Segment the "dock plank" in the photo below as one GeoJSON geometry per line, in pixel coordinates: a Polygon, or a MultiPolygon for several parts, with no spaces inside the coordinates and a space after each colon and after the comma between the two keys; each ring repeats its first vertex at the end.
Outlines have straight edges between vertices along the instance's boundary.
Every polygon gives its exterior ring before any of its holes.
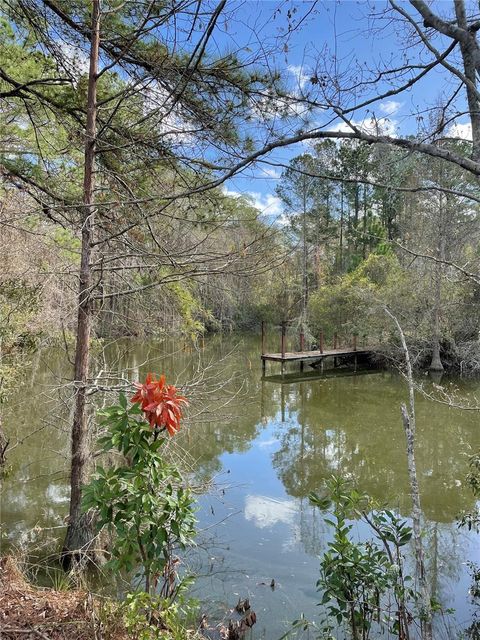
{"type": "Polygon", "coordinates": [[[334,357],[349,356],[372,353],[374,349],[370,348],[358,348],[355,350],[351,348],[341,348],[341,349],[320,350],[296,352],[274,353],[266,353],[261,355],[261,359],[270,361],[287,362],[297,361],[318,360],[327,357],[334,357]]]}

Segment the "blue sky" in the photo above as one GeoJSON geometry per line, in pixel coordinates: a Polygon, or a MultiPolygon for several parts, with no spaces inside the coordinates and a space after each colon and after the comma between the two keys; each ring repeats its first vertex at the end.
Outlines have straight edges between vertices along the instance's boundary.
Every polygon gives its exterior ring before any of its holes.
{"type": "MultiPolygon", "coordinates": [[[[284,89],[290,96],[300,92],[319,92],[318,86],[311,83],[311,77],[321,72],[318,63],[327,65],[332,76],[339,76],[344,88],[348,74],[354,86],[353,73],[359,77],[379,68],[400,67],[407,63],[417,65],[431,60],[433,56],[415,41],[399,14],[385,12],[389,5],[387,0],[242,0],[227,0],[227,5],[208,46],[210,53],[221,55],[228,51],[237,51],[240,59],[256,64],[260,70],[279,70],[284,89]]],[[[361,127],[372,127],[372,122],[379,123],[384,133],[392,136],[414,134],[428,127],[428,108],[440,102],[453,91],[458,81],[445,71],[434,70],[408,91],[380,100],[366,109],[358,109],[350,115],[352,122],[361,127]]],[[[281,216],[281,203],[274,193],[282,168],[264,162],[287,164],[291,158],[310,149],[309,144],[305,143],[276,151],[225,184],[226,193],[248,195],[260,210],[272,219],[281,216]]],[[[321,109],[306,113],[296,108],[295,113],[281,123],[282,133],[287,136],[296,133],[299,127],[349,130],[344,122],[321,109]]],[[[85,72],[87,64],[86,54],[74,45],[62,43],[63,52],[76,69],[85,72]]],[[[261,104],[249,132],[257,136],[257,146],[263,146],[259,133],[274,120],[269,116],[260,121],[268,104],[261,104]]],[[[453,14],[453,0],[432,0],[432,9],[441,14],[453,14]]],[[[372,95],[373,88],[367,86],[361,96],[345,92],[343,105],[352,105],[372,95]]],[[[469,125],[466,116],[460,115],[456,121],[454,134],[468,138],[469,125]]],[[[375,91],[383,92],[406,80],[387,78],[376,85],[375,91]]],[[[451,42],[440,36],[432,41],[440,52],[451,42]]],[[[183,123],[179,120],[167,124],[173,131],[178,126],[180,131],[175,134],[179,139],[183,123]]],[[[408,2],[395,1],[417,18],[415,11],[408,2]]],[[[465,111],[463,92],[459,92],[456,108],[465,111]]],[[[447,61],[459,64],[455,51],[447,61]]],[[[189,33],[189,17],[183,28],[189,33]]],[[[160,92],[158,100],[162,103],[164,96],[160,92]]],[[[205,26],[198,24],[200,34],[205,26]]]]}
{"type": "MultiPolygon", "coordinates": [[[[432,59],[413,40],[395,14],[393,21],[391,14],[384,18],[379,17],[387,6],[387,2],[361,2],[346,0],[328,0],[314,4],[308,1],[295,3],[270,0],[253,0],[241,1],[231,0],[227,6],[232,15],[224,27],[226,32],[217,35],[215,43],[219,50],[226,46],[239,48],[248,56],[248,49],[257,50],[260,42],[265,48],[267,63],[281,72],[283,83],[293,92],[302,87],[309,88],[309,81],[317,60],[331,61],[332,70],[341,74],[382,65],[401,66],[406,60],[413,65],[432,59]],[[287,10],[297,9],[293,17],[297,20],[307,14],[300,28],[287,35],[287,10]]],[[[388,135],[414,134],[428,124],[427,109],[451,92],[454,84],[447,73],[434,70],[409,91],[380,101],[368,109],[356,111],[351,118],[356,123],[367,127],[373,115],[388,135]]],[[[281,206],[274,190],[282,169],[264,165],[255,167],[229,181],[225,188],[230,193],[239,193],[250,196],[262,212],[271,216],[281,216],[281,206]]],[[[328,129],[346,128],[340,120],[332,121],[330,116],[318,111],[310,115],[310,126],[323,126],[328,129]]],[[[274,153],[269,159],[285,163],[294,156],[308,149],[308,144],[289,148],[274,153]]],[[[468,136],[467,118],[459,116],[454,133],[462,137],[468,136]]],[[[433,11],[448,12],[452,10],[453,2],[436,0],[432,4],[433,11]]],[[[433,42],[440,51],[450,42],[439,37],[433,42]]],[[[293,132],[302,121],[292,118],[286,126],[293,132]]],[[[391,89],[394,85],[384,81],[380,90],[391,89]]],[[[400,3],[413,15],[415,10],[407,3],[400,3]]],[[[463,111],[463,96],[459,100],[459,111],[463,111]]],[[[448,60],[456,61],[455,54],[448,60]]]]}

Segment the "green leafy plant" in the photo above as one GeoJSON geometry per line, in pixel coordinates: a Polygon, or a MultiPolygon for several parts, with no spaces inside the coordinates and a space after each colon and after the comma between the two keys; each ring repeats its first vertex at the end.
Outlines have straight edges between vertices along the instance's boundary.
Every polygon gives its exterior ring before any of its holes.
{"type": "Polygon", "coordinates": [[[192,635],[187,630],[195,625],[194,619],[198,614],[198,604],[194,599],[184,597],[183,592],[188,584],[188,580],[181,585],[183,586],[174,604],[160,596],[149,594],[143,591],[128,593],[120,608],[128,635],[137,640],[155,640],[163,638],[170,640],[183,640],[192,635]]]}
{"type": "MultiPolygon", "coordinates": [[[[476,453],[470,457],[469,462],[470,472],[467,474],[466,481],[476,499],[480,494],[480,453],[476,453]]],[[[459,527],[466,527],[469,531],[473,530],[478,533],[480,530],[480,510],[477,506],[467,512],[463,512],[459,518],[459,527]]]]}
{"type": "Polygon", "coordinates": [[[125,396],[121,394],[118,405],[109,407],[100,413],[107,433],[98,441],[104,453],[119,453],[122,463],[106,468],[98,468],[94,477],[84,491],[83,505],[85,510],[94,509],[98,512],[98,530],[105,528],[112,534],[111,557],[107,565],[114,571],[136,572],[143,576],[145,593],[152,594],[158,590],[161,597],[173,600],[178,592],[175,550],[193,542],[195,527],[193,498],[177,468],[165,459],[165,433],[174,434],[180,426],[181,404],[187,401],[177,394],[175,387],[166,384],[163,376],[157,381],[150,374],[143,385],[139,384],[137,393],[132,399],[133,405],[129,406],[125,396]]]}
{"type": "Polygon", "coordinates": [[[330,634],[334,628],[332,622],[346,627],[354,640],[368,640],[373,623],[384,626],[402,640],[409,639],[409,624],[413,618],[408,608],[417,601],[417,594],[409,585],[412,577],[405,575],[402,548],[411,540],[412,532],[406,521],[400,519],[390,510],[374,511],[369,497],[353,489],[347,481],[333,477],[327,484],[327,495],[322,497],[313,493],[309,496],[311,503],[331,513],[331,517],[326,519],[326,523],[333,529],[333,537],[321,561],[321,573],[316,587],[323,595],[320,605],[325,605],[328,616],[322,627],[324,634],[330,634]],[[354,519],[362,519],[374,533],[377,540],[354,541],[352,532],[354,519]]]}

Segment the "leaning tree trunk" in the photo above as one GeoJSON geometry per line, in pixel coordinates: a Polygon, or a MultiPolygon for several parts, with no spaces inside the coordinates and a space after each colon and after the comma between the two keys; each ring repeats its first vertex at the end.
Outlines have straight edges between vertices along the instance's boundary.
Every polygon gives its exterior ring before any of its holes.
{"type": "Polygon", "coordinates": [[[388,316],[394,321],[399,334],[405,359],[406,369],[406,378],[408,386],[409,397],[408,408],[406,404],[401,404],[402,419],[406,437],[407,461],[412,503],[412,517],[416,570],[416,575],[419,587],[421,610],[421,619],[420,623],[422,640],[432,640],[432,623],[431,596],[425,569],[424,552],[421,527],[421,517],[422,513],[415,458],[415,440],[416,424],[414,383],[409,351],[402,328],[396,317],[388,309],[384,309],[388,316]]]}
{"type": "Polygon", "coordinates": [[[425,568],[424,554],[422,538],[421,523],[421,506],[419,489],[417,476],[415,454],[415,417],[414,408],[407,409],[406,405],[402,403],[401,410],[407,445],[407,461],[412,501],[412,519],[416,566],[416,572],[421,600],[421,634],[422,640],[432,640],[432,634],[430,594],[425,568]]]}
{"type": "Polygon", "coordinates": [[[89,439],[86,409],[86,401],[89,370],[89,355],[92,308],[91,273],[91,259],[94,230],[95,205],[94,200],[94,175],[97,109],[96,99],[100,33],[100,0],[92,0],[92,22],[90,56],[85,144],[83,194],[83,205],[81,210],[82,232],[81,259],[78,300],[78,317],[74,374],[76,394],[71,446],[71,489],[69,519],[66,537],[62,553],[64,564],[69,565],[73,558],[77,559],[84,556],[92,539],[91,523],[87,516],[82,516],[81,504],[83,487],[85,483],[89,456],[89,439]]]}

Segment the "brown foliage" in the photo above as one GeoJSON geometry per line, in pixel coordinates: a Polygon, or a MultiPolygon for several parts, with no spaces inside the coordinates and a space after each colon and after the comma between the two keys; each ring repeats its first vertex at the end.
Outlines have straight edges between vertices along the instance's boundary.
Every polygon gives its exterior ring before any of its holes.
{"type": "Polygon", "coordinates": [[[27,582],[13,559],[9,556],[0,559],[0,635],[3,640],[35,639],[52,640],[88,640],[102,638],[113,638],[121,640],[128,636],[119,622],[105,622],[99,614],[99,604],[90,593],[82,590],[59,591],[33,586],[27,582]]]}

